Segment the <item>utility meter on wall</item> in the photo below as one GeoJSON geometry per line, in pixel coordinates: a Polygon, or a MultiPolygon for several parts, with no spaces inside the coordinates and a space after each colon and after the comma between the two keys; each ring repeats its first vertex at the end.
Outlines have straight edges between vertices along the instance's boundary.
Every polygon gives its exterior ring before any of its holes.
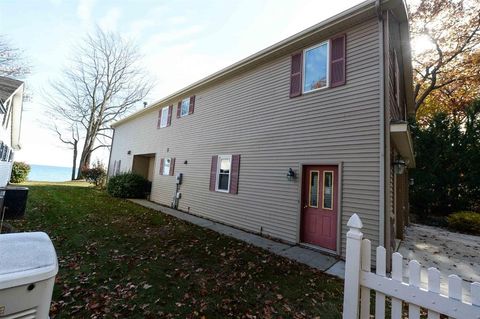
{"type": "Polygon", "coordinates": [[[183,174],[181,173],[177,173],[176,178],[176,184],[180,184],[178,185],[182,184],[183,174]]]}

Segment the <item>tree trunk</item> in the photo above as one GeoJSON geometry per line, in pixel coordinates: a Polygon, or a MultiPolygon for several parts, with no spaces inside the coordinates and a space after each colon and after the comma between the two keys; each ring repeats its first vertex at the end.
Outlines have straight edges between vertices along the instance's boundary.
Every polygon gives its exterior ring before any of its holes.
{"type": "Polygon", "coordinates": [[[89,149],[83,149],[82,153],[80,157],[80,161],[78,167],[77,175],[77,179],[82,179],[83,177],[82,172],[82,168],[87,167],[87,169],[90,165],[91,157],[91,150],[89,149]]]}
{"type": "Polygon", "coordinates": [[[91,135],[91,131],[87,131],[87,133],[81,154],[80,159],[80,161],[78,167],[77,175],[77,179],[82,179],[82,168],[87,167],[88,167],[89,163],[89,155],[91,151],[91,147],[90,143],[91,143],[90,137],[91,135]]]}
{"type": "Polygon", "coordinates": [[[85,167],[86,161],[84,151],[82,151],[82,153],[80,157],[80,160],[78,165],[77,174],[77,179],[82,179],[83,175],[82,174],[82,168],[85,167]]]}
{"type": "Polygon", "coordinates": [[[73,159],[72,168],[71,179],[72,181],[75,180],[75,175],[76,163],[78,151],[77,148],[78,141],[75,141],[73,147],[73,159]]]}

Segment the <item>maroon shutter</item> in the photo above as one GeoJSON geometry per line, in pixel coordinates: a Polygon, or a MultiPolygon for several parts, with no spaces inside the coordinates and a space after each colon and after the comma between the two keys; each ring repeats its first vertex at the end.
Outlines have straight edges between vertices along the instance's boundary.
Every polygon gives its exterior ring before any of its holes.
{"type": "Polygon", "coordinates": [[[240,155],[232,155],[231,170],[230,178],[231,178],[230,182],[230,186],[229,193],[232,194],[238,194],[238,185],[239,177],[240,159],[240,155]]]}
{"type": "Polygon", "coordinates": [[[194,113],[195,99],[195,95],[194,95],[190,97],[189,110],[188,114],[192,114],[194,113]]]}
{"type": "Polygon", "coordinates": [[[170,105],[168,111],[167,127],[168,126],[172,125],[171,124],[171,121],[173,109],[173,105],[170,105]]]}
{"type": "Polygon", "coordinates": [[[290,91],[290,97],[293,97],[300,96],[302,91],[302,90],[302,51],[291,56],[291,68],[290,91]]]}
{"type": "Polygon", "coordinates": [[[174,175],[175,159],[176,158],[171,158],[170,164],[170,168],[169,175],[172,176],[174,175]]]}
{"type": "Polygon", "coordinates": [[[162,109],[160,109],[159,112],[157,125],[157,129],[159,129],[161,125],[161,119],[162,113],[162,109]]]}
{"type": "Polygon", "coordinates": [[[217,169],[218,157],[219,156],[215,155],[213,156],[212,157],[211,167],[210,176],[210,188],[209,186],[210,191],[215,191],[216,187],[216,179],[217,169]]]}
{"type": "Polygon", "coordinates": [[[159,174],[162,175],[163,175],[164,160],[162,157],[160,160],[160,167],[159,174]]]}
{"type": "Polygon", "coordinates": [[[346,83],[346,34],[330,39],[330,86],[335,87],[343,85],[346,83]]]}
{"type": "Polygon", "coordinates": [[[181,116],[181,102],[182,104],[181,100],[179,103],[178,101],[177,112],[177,118],[180,118],[181,116]]]}

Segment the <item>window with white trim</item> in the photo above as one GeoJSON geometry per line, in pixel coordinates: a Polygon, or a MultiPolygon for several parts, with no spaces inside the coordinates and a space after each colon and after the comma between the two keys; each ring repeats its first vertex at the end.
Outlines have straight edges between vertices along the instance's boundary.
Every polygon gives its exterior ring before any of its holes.
{"type": "Polygon", "coordinates": [[[218,157],[217,170],[217,177],[216,190],[222,192],[229,192],[230,188],[231,172],[232,155],[219,155],[218,157]]]}
{"type": "Polygon", "coordinates": [[[163,168],[162,175],[170,175],[171,158],[164,158],[163,164],[163,168]]]}
{"type": "Polygon", "coordinates": [[[186,98],[181,101],[181,110],[180,115],[181,117],[185,116],[189,114],[190,102],[190,98],[186,98]]]}
{"type": "Polygon", "coordinates": [[[165,106],[167,107],[163,107],[161,113],[161,119],[160,128],[162,128],[166,127],[168,123],[169,107],[170,106],[165,106]]]}
{"type": "Polygon", "coordinates": [[[334,172],[332,171],[324,171],[323,174],[323,197],[322,208],[325,209],[332,210],[333,208],[334,194],[334,182],[333,180],[334,176],[334,172]]]}
{"type": "Polygon", "coordinates": [[[319,171],[310,171],[310,180],[309,184],[310,189],[309,194],[309,206],[312,207],[318,208],[318,204],[319,182],[318,184],[319,176],[319,171]]]}
{"type": "Polygon", "coordinates": [[[303,93],[314,91],[323,88],[328,87],[328,83],[329,77],[328,73],[329,63],[329,42],[327,41],[313,47],[308,48],[304,50],[303,67],[303,93]]]}

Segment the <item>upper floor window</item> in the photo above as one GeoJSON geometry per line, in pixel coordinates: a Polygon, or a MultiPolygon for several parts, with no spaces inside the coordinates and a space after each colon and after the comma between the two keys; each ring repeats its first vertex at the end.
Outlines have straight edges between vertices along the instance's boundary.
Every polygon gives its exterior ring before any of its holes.
{"type": "Polygon", "coordinates": [[[346,84],[346,35],[342,34],[334,37],[317,45],[307,48],[302,51],[294,53],[291,57],[290,80],[290,98],[296,97],[308,92],[312,92],[327,87],[332,88],[344,85],[346,84]]]}
{"type": "Polygon", "coordinates": [[[181,101],[181,111],[180,116],[182,117],[189,114],[190,100],[190,98],[186,98],[181,101]]]}
{"type": "Polygon", "coordinates": [[[177,113],[177,118],[183,117],[194,113],[195,101],[195,95],[193,95],[178,102],[177,113]]]}
{"type": "Polygon", "coordinates": [[[169,107],[167,106],[168,107],[163,107],[161,111],[160,126],[160,128],[162,128],[166,127],[168,123],[169,111],[169,107]]]}
{"type": "Polygon", "coordinates": [[[303,67],[304,71],[303,84],[303,91],[304,93],[312,91],[323,88],[328,86],[328,60],[329,62],[328,51],[329,47],[328,42],[324,42],[316,46],[309,48],[304,51],[304,62],[303,67]]]}

